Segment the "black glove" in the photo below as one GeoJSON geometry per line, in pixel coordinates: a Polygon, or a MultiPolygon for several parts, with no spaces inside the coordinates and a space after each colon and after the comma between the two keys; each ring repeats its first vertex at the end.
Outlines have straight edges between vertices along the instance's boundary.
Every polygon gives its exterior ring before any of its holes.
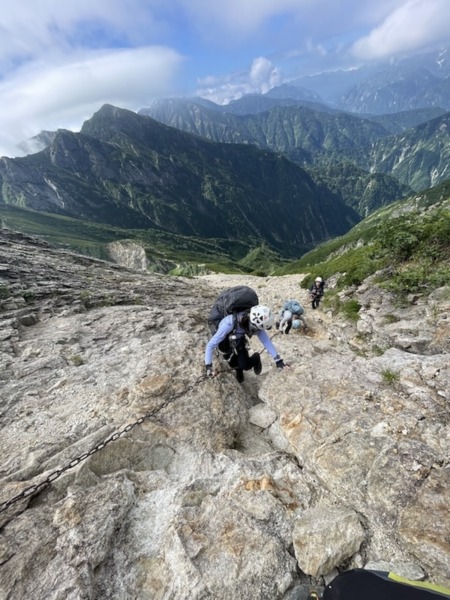
{"type": "Polygon", "coordinates": [[[281,358],[277,360],[276,361],[276,367],[282,369],[286,366],[282,359],[281,358]]]}
{"type": "Polygon", "coordinates": [[[205,365],[206,371],[206,376],[209,377],[214,377],[214,372],[212,364],[207,364],[209,365],[205,365]]]}

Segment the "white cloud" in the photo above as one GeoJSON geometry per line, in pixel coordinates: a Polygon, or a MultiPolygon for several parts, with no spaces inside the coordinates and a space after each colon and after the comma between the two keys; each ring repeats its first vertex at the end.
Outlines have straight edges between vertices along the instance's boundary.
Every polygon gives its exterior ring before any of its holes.
{"type": "Polygon", "coordinates": [[[207,36],[212,26],[215,32],[219,30],[228,32],[233,31],[234,34],[246,34],[257,30],[270,18],[288,13],[299,14],[304,6],[312,4],[318,0],[229,0],[225,2],[206,0],[179,0],[187,13],[192,16],[207,36]]]}
{"type": "Polygon", "coordinates": [[[76,130],[104,103],[116,104],[125,108],[139,109],[155,96],[173,93],[175,78],[183,61],[181,53],[158,43],[171,27],[167,19],[167,3],[161,0],[71,0],[67,3],[56,0],[21,0],[12,3],[2,13],[0,31],[0,155],[17,155],[17,144],[45,129],[67,128],[76,130]]]}
{"type": "Polygon", "coordinates": [[[267,59],[263,57],[259,57],[254,60],[251,66],[249,76],[249,82],[253,89],[263,93],[267,92],[273,87],[281,82],[282,77],[280,71],[267,59]]]}
{"type": "Polygon", "coordinates": [[[66,62],[36,62],[22,68],[15,76],[0,84],[0,105],[4,108],[0,113],[0,155],[18,156],[17,144],[43,130],[53,130],[60,128],[79,130],[83,122],[104,104],[108,103],[133,110],[139,109],[156,96],[165,95],[173,88],[173,80],[183,60],[181,56],[171,49],[162,47],[145,47],[137,49],[81,52],[66,62]]]}
{"type": "Polygon", "coordinates": [[[120,41],[120,45],[131,45],[135,42],[139,42],[156,32],[162,24],[155,18],[152,8],[160,4],[160,0],[72,0],[66,3],[59,0],[39,0],[38,4],[33,0],[20,0],[20,2],[10,2],[7,9],[2,10],[2,17],[0,27],[0,68],[27,60],[31,57],[50,54],[55,55],[78,47],[89,46],[93,47],[98,46],[106,32],[109,39],[120,41]]]}
{"type": "Polygon", "coordinates": [[[339,35],[350,35],[358,27],[374,27],[395,10],[403,5],[408,0],[231,0],[221,2],[206,0],[177,0],[185,12],[190,17],[191,25],[196,27],[199,34],[210,41],[229,43],[231,34],[236,45],[246,41],[247,37],[272,40],[281,32],[281,38],[277,38],[277,42],[302,45],[306,37],[312,37],[315,45],[339,35]]]}
{"type": "Polygon", "coordinates": [[[352,48],[354,55],[363,60],[371,60],[385,58],[422,49],[430,45],[450,42],[450,0],[409,0],[395,10],[377,27],[368,35],[357,41],[352,48]]]}
{"type": "Polygon", "coordinates": [[[249,69],[238,73],[233,73],[220,78],[210,76],[199,81],[199,88],[196,94],[219,104],[227,104],[232,100],[240,98],[246,94],[259,93],[265,93],[273,87],[282,83],[283,78],[280,70],[276,67],[266,57],[259,57],[254,59],[249,69]]]}
{"type": "Polygon", "coordinates": [[[338,67],[355,37],[355,31],[367,33],[352,48],[358,58],[373,59],[447,40],[450,29],[450,0],[271,0],[229,0],[225,3],[208,0],[72,0],[68,3],[57,0],[22,0],[10,3],[2,13],[0,28],[0,154],[16,153],[15,145],[45,129],[69,128],[76,130],[105,102],[135,110],[144,106],[152,97],[177,94],[179,79],[195,81],[199,73],[211,75],[198,79],[197,93],[222,104],[250,93],[263,93],[283,81],[281,70],[297,76],[308,64],[338,67]],[[241,70],[241,64],[251,64],[250,68],[241,70]]]}

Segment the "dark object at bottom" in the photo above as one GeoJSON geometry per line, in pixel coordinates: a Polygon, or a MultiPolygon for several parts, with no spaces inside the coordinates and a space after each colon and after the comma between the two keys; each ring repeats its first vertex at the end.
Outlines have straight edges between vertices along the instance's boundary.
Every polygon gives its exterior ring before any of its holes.
{"type": "Polygon", "coordinates": [[[244,381],[244,373],[242,369],[236,369],[235,371],[235,375],[238,382],[241,383],[244,381]]]}
{"type": "Polygon", "coordinates": [[[442,587],[427,583],[407,580],[393,573],[360,569],[354,569],[342,573],[332,580],[325,588],[323,594],[323,600],[429,600],[450,599],[450,590],[442,587]]]}
{"type": "Polygon", "coordinates": [[[254,372],[256,375],[260,375],[262,371],[262,364],[260,356],[261,355],[257,352],[253,354],[252,359],[253,359],[255,363],[253,368],[254,372]]]}

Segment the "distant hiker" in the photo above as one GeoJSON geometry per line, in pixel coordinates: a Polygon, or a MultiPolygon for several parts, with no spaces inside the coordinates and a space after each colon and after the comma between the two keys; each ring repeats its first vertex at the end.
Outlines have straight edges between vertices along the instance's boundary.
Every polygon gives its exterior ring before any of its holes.
{"type": "Polygon", "coordinates": [[[277,368],[282,368],[286,366],[271,341],[267,332],[273,325],[274,320],[272,312],[268,307],[258,304],[258,298],[254,291],[246,286],[239,286],[226,290],[219,296],[212,308],[208,320],[212,336],[207,344],[205,352],[205,360],[206,374],[210,377],[214,377],[213,360],[213,353],[216,348],[223,354],[223,358],[228,361],[230,367],[235,370],[236,379],[241,383],[244,379],[244,371],[253,369],[258,376],[263,369],[259,352],[249,355],[247,338],[252,337],[255,333],[276,364],[277,368]]]}
{"type": "Polygon", "coordinates": [[[324,294],[324,282],[321,276],[316,278],[314,282],[309,291],[311,299],[312,308],[315,309],[318,307],[321,300],[324,294]]]}
{"type": "Polygon", "coordinates": [[[306,322],[303,316],[304,309],[298,301],[294,299],[290,299],[285,301],[279,315],[279,321],[277,321],[276,326],[280,333],[289,334],[291,328],[296,329],[307,326],[306,322]]]}

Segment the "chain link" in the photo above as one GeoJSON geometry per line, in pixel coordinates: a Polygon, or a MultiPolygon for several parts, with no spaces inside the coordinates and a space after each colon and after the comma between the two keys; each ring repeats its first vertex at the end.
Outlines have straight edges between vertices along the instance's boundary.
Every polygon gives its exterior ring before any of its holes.
{"type": "Polygon", "coordinates": [[[132,423],[127,425],[119,431],[115,432],[98,444],[71,461],[63,467],[57,469],[48,475],[46,479],[39,483],[31,485],[15,496],[8,500],[0,504],[0,514],[17,502],[41,491],[57,479],[65,472],[74,467],[106,446],[110,443],[120,438],[127,433],[168,406],[176,400],[191,391],[204,380],[206,379],[206,375],[201,375],[189,386],[177,394],[168,398],[158,407],[150,411],[132,423]]]}

